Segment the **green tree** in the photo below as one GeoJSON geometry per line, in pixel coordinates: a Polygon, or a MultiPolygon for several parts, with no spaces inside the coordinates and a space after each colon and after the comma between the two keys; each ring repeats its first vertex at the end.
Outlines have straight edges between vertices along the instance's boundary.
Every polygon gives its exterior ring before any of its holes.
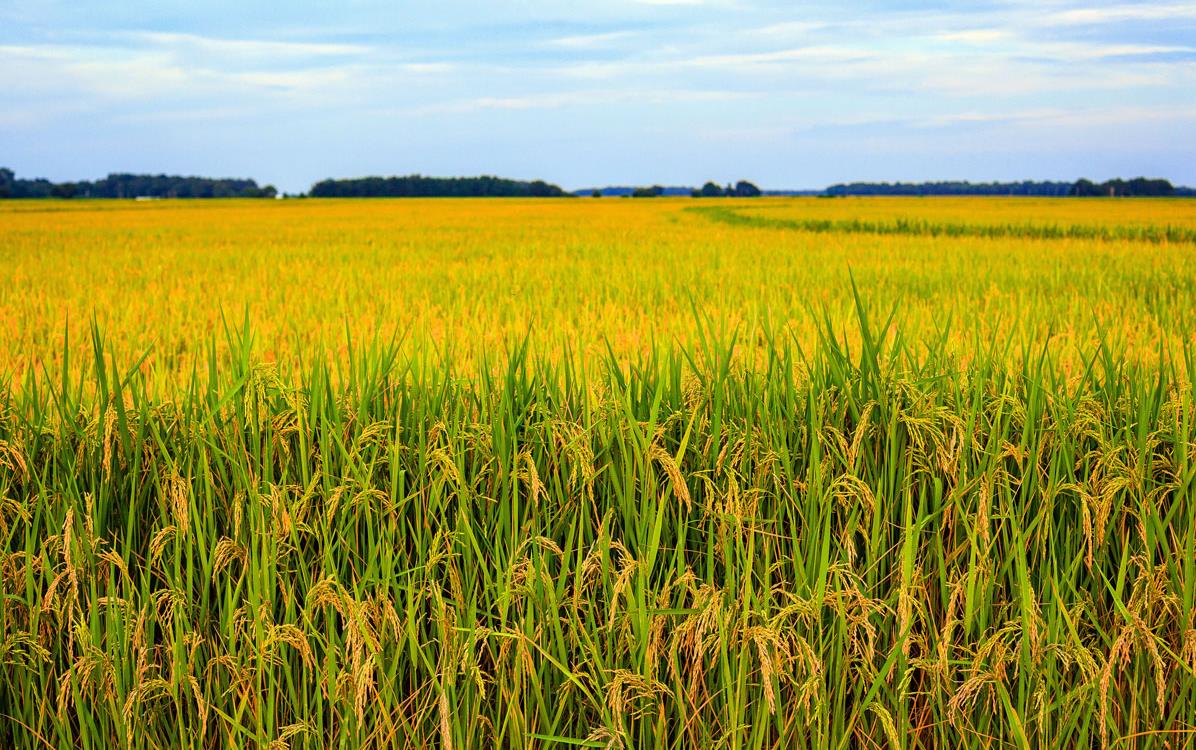
{"type": "Polygon", "coordinates": [[[650,187],[644,187],[636,188],[632,193],[632,197],[637,198],[652,197],[656,197],[662,194],[664,188],[658,185],[655,185],[650,187]]]}
{"type": "Polygon", "coordinates": [[[490,176],[451,178],[428,177],[416,174],[407,176],[381,177],[369,177],[350,179],[326,179],[314,184],[309,192],[312,197],[564,197],[568,195],[558,186],[539,180],[528,182],[511,180],[490,176]]]}
{"type": "Polygon", "coordinates": [[[761,195],[761,191],[757,186],[750,182],[741,180],[736,183],[733,194],[737,197],[757,197],[761,195]]]}
{"type": "Polygon", "coordinates": [[[78,186],[74,183],[56,183],[51,189],[51,195],[56,198],[62,198],[67,199],[75,197],[78,193],[78,186]]]}

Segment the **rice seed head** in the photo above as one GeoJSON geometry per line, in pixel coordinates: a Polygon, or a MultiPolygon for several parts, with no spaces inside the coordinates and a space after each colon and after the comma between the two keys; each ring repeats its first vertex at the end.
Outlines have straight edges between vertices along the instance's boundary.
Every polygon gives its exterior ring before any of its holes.
{"type": "Polygon", "coordinates": [[[654,443],[649,450],[650,458],[658,463],[668,478],[675,498],[682,503],[687,511],[691,508],[692,502],[690,493],[681,470],[672,456],[658,444],[654,443]]]}

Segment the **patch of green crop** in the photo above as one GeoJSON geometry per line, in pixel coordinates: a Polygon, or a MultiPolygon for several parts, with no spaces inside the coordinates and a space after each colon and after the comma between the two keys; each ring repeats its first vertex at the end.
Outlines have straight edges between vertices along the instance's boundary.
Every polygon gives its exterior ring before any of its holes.
{"type": "Polygon", "coordinates": [[[697,312],[692,339],[603,359],[543,351],[524,338],[463,365],[424,339],[346,343],[344,355],[270,364],[259,358],[248,323],[227,327],[181,384],[150,376],[141,353],[114,353],[94,324],[89,361],[73,361],[66,341],[56,370],[29,370],[0,388],[0,746],[18,748],[382,748],[1183,747],[1190,741],[1196,696],[1195,352],[1189,345],[1138,365],[1111,340],[1085,350],[1082,371],[1065,371],[1044,347],[997,339],[948,350],[947,336],[903,338],[898,313],[881,316],[857,297],[850,335],[828,315],[812,348],[764,322],[753,328],[717,325],[697,312]],[[748,364],[736,355],[747,339],[765,353],[748,364]]]}
{"type": "Polygon", "coordinates": [[[1062,224],[1034,222],[996,224],[952,222],[902,217],[885,220],[806,218],[779,218],[749,213],[741,206],[697,206],[686,209],[713,221],[734,226],[789,230],[813,233],[891,235],[944,238],[970,237],[988,239],[1071,240],[1094,240],[1110,242],[1184,243],[1196,245],[1196,230],[1186,226],[1144,224],[1134,225],[1100,224],[1062,224]]]}

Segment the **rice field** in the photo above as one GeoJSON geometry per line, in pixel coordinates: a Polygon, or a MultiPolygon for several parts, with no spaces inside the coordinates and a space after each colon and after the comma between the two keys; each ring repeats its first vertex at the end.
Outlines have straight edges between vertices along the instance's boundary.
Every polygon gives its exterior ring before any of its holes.
{"type": "Polygon", "coordinates": [[[1183,748],[1196,740],[1196,201],[1104,199],[412,200],[0,202],[0,747],[25,748],[904,748],[1183,748]]]}

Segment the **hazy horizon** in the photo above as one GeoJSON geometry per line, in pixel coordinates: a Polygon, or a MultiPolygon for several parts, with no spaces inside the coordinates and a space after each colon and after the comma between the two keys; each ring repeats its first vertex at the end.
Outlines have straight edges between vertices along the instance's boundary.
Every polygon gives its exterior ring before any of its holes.
{"type": "Polygon", "coordinates": [[[131,2],[114,9],[102,3],[0,3],[0,76],[9,104],[0,115],[0,163],[26,178],[94,179],[116,171],[248,177],[297,193],[323,178],[416,173],[443,176],[488,174],[553,182],[568,189],[637,184],[687,185],[748,179],[767,189],[818,189],[839,182],[961,180],[976,182],[1155,176],[1183,185],[1196,184],[1196,3],[987,2],[960,11],[945,3],[813,3],[799,10],[772,1],[628,0],[575,9],[540,1],[505,7],[459,2],[396,11],[381,3],[357,2],[335,9],[293,6],[284,18],[267,9],[217,1],[202,8],[176,3],[131,2]]]}

